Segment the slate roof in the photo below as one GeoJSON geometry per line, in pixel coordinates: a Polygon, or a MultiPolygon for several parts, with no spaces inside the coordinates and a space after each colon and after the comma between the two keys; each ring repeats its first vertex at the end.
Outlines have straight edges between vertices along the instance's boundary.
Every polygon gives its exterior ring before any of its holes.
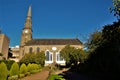
{"type": "Polygon", "coordinates": [[[68,45],[66,44],[73,45],[82,45],[82,42],[78,39],[34,39],[32,40],[27,42],[26,45],[26,46],[37,45],[68,45]]]}

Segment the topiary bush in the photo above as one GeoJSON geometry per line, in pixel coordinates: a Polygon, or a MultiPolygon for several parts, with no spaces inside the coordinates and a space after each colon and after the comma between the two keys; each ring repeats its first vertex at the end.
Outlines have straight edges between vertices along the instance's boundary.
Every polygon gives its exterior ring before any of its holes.
{"type": "Polygon", "coordinates": [[[6,64],[8,70],[10,70],[10,69],[12,65],[15,61],[11,60],[0,60],[0,63],[3,62],[6,64]]]}
{"type": "Polygon", "coordinates": [[[25,64],[23,63],[20,67],[20,74],[26,74],[27,72],[27,68],[25,64]]]}
{"type": "Polygon", "coordinates": [[[11,67],[10,72],[10,76],[19,75],[19,67],[18,63],[14,62],[12,66],[11,67]]]}
{"type": "Polygon", "coordinates": [[[27,67],[27,71],[31,73],[32,74],[40,71],[41,67],[40,65],[36,64],[31,64],[29,63],[27,67]]]}
{"type": "Polygon", "coordinates": [[[0,64],[0,80],[6,80],[7,78],[8,72],[6,64],[3,62],[0,64]]]}
{"type": "Polygon", "coordinates": [[[27,66],[27,71],[30,72],[32,68],[31,65],[31,64],[30,62],[27,66]]]}

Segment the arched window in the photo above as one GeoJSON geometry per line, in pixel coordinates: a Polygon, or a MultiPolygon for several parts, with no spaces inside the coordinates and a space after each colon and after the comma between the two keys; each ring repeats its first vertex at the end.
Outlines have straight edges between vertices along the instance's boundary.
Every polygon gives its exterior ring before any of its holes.
{"type": "Polygon", "coordinates": [[[38,47],[37,46],[36,52],[39,53],[40,52],[40,48],[38,47]]]}
{"type": "Polygon", "coordinates": [[[29,53],[32,53],[33,52],[33,48],[31,46],[29,49],[29,53]]]}
{"type": "Polygon", "coordinates": [[[48,51],[46,51],[46,61],[52,61],[52,54],[48,51]]]}
{"type": "Polygon", "coordinates": [[[63,61],[65,60],[61,57],[59,52],[57,52],[56,55],[57,61],[63,61]]]}

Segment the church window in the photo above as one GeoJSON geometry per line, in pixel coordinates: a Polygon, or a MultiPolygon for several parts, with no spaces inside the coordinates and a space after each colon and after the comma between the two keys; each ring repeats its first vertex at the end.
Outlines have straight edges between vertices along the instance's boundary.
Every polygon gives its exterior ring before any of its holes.
{"type": "Polygon", "coordinates": [[[46,51],[46,61],[52,61],[52,54],[48,51],[46,51]]]}
{"type": "Polygon", "coordinates": [[[31,46],[29,49],[29,53],[32,53],[33,52],[33,48],[31,46]]]}
{"type": "Polygon", "coordinates": [[[40,48],[38,47],[37,46],[36,52],[39,53],[40,52],[40,48]]]}
{"type": "Polygon", "coordinates": [[[59,52],[57,53],[56,54],[57,61],[63,61],[65,60],[61,57],[59,52]]]}

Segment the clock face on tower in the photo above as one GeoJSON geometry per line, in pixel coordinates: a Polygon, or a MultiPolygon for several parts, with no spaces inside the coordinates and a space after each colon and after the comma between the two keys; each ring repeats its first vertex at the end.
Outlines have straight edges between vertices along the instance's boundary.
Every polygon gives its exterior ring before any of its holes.
{"type": "Polygon", "coordinates": [[[28,30],[25,30],[25,33],[28,33],[28,30]]]}

